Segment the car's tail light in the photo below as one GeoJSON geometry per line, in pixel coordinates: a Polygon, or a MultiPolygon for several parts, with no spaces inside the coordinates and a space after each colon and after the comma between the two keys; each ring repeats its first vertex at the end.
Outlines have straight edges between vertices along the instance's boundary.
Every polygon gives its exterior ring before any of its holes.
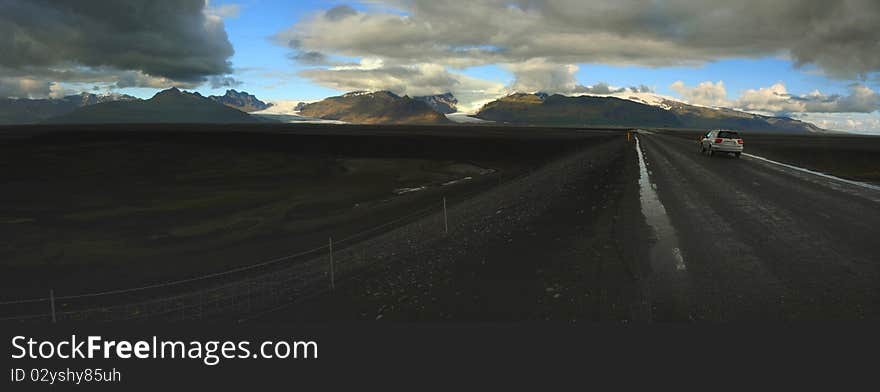
{"type": "Polygon", "coordinates": [[[715,144],[721,144],[723,141],[724,140],[720,138],[716,138],[714,141],[715,144]]]}
{"type": "Polygon", "coordinates": [[[743,144],[743,139],[737,139],[737,143],[739,144],[743,144]]]}

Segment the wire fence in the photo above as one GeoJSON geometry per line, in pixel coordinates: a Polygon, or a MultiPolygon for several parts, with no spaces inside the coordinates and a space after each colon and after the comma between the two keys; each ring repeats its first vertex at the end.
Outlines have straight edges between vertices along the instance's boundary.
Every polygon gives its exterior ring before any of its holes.
{"type": "Polygon", "coordinates": [[[390,221],[339,239],[328,239],[328,244],[284,256],[220,272],[184,279],[129,288],[55,297],[51,291],[47,297],[5,301],[0,301],[0,321],[9,322],[115,321],[134,320],[196,320],[211,317],[230,317],[234,318],[327,290],[334,285],[333,280],[343,278],[385,257],[381,249],[383,244],[397,237],[430,236],[437,237],[445,231],[440,220],[445,213],[445,197],[442,203],[415,211],[390,221]],[[415,221],[384,234],[382,240],[365,243],[360,243],[392,227],[414,219],[415,221]]]}

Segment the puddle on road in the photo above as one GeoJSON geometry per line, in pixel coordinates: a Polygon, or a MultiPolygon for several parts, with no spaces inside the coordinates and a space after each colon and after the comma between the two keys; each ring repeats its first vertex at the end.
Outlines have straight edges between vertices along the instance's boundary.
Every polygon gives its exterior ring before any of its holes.
{"type": "Polygon", "coordinates": [[[394,190],[393,193],[397,195],[401,195],[414,192],[418,192],[427,189],[427,186],[418,186],[420,187],[403,188],[399,188],[394,190]]]}
{"type": "Polygon", "coordinates": [[[678,238],[665,209],[656,192],[656,186],[650,181],[648,169],[640,145],[638,136],[636,136],[636,147],[638,155],[640,171],[639,179],[641,208],[647,222],[651,226],[656,240],[652,246],[651,253],[651,266],[656,271],[662,271],[672,269],[676,271],[686,271],[686,264],[679,246],[678,238]]]}

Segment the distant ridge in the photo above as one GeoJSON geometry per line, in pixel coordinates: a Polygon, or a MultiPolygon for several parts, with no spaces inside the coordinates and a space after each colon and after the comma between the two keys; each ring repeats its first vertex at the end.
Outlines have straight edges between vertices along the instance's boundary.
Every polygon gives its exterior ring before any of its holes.
{"type": "Polygon", "coordinates": [[[444,115],[431,107],[428,103],[405,96],[401,97],[393,93],[386,91],[371,92],[355,91],[340,96],[327,98],[321,101],[304,105],[300,109],[300,114],[304,116],[332,120],[343,121],[349,123],[374,124],[445,124],[452,123],[444,115]]]}
{"type": "Polygon", "coordinates": [[[109,102],[82,107],[68,114],[51,118],[45,122],[58,124],[67,123],[75,124],[130,123],[252,123],[265,121],[241,111],[216,102],[197,93],[192,93],[181,91],[176,88],[170,88],[159,92],[147,100],[109,102]]]}
{"type": "Polygon", "coordinates": [[[38,99],[14,98],[0,99],[0,124],[23,124],[36,123],[57,116],[72,112],[80,107],[109,102],[120,101],[133,101],[139,99],[129,95],[113,93],[107,94],[96,94],[84,92],[80,94],[67,96],[57,99],[38,99]]]}
{"type": "Polygon", "coordinates": [[[722,128],[738,130],[802,134],[830,132],[812,124],[789,118],[765,116],[728,109],[718,109],[691,105],[671,100],[663,100],[655,105],[615,97],[588,95],[571,97],[558,94],[550,95],[540,93],[534,94],[516,93],[498,99],[483,106],[474,117],[499,122],[522,124],[574,126],[608,126],[674,128],[695,128],[699,129],[722,128]]]}
{"type": "Polygon", "coordinates": [[[255,96],[243,91],[239,92],[233,89],[229,89],[223,96],[210,96],[207,98],[244,112],[253,112],[267,109],[273,105],[262,101],[255,96]]]}
{"type": "Polygon", "coordinates": [[[479,110],[475,117],[486,120],[511,123],[545,125],[604,126],[610,125],[632,127],[642,126],[649,127],[678,127],[682,125],[679,119],[672,113],[664,109],[618,98],[589,96],[569,97],[557,94],[548,96],[541,93],[534,94],[516,93],[488,103],[479,110]]]}

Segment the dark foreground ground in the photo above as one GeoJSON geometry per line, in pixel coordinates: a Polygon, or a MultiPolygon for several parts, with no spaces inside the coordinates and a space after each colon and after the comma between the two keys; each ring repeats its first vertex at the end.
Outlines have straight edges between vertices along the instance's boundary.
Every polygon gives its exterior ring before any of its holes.
{"type": "Polygon", "coordinates": [[[451,234],[442,239],[422,244],[415,249],[402,249],[395,260],[375,267],[347,281],[336,291],[257,317],[261,321],[315,321],[360,319],[505,321],[528,320],[618,320],[645,319],[649,316],[642,298],[647,275],[643,249],[631,246],[648,239],[639,208],[637,184],[631,180],[638,174],[633,145],[620,136],[589,147],[544,167],[528,176],[498,187],[455,208],[450,216],[451,234]]]}
{"type": "MultiPolygon", "coordinates": [[[[253,308],[248,284],[246,313],[239,297],[229,318],[271,323],[360,320],[432,321],[603,320],[665,321],[801,319],[875,319],[880,317],[880,268],[873,245],[880,222],[880,190],[844,183],[750,158],[709,158],[698,153],[694,134],[642,132],[637,141],[621,131],[490,127],[389,127],[275,126],[254,129],[223,127],[208,132],[196,126],[176,128],[70,128],[31,136],[17,129],[2,143],[5,183],[15,185],[4,197],[2,232],[7,238],[31,240],[4,243],[4,291],[21,295],[60,286],[72,291],[121,287],[210,273],[325,243],[327,236],[345,237],[390,221],[395,222],[337,247],[335,290],[328,290],[327,259],[319,255],[285,261],[284,274],[311,278],[302,289],[286,291],[275,286],[272,306],[253,308]],[[162,238],[147,250],[167,253],[122,259],[109,257],[99,264],[77,263],[71,252],[95,250],[91,243],[62,247],[69,263],[28,264],[13,256],[22,249],[76,238],[82,230],[104,236],[123,236],[156,225],[224,221],[226,215],[234,222],[253,216],[263,217],[257,227],[242,225],[175,242],[162,238]],[[69,200],[103,199],[106,207],[127,206],[134,194],[125,174],[156,188],[180,189],[182,194],[240,194],[239,184],[266,191],[269,197],[251,205],[219,204],[219,208],[191,216],[192,209],[129,209],[90,216],[102,224],[69,223],[62,212],[92,212],[69,200]],[[106,162],[125,168],[40,179],[63,165],[56,161],[64,156],[83,157],[104,148],[115,152],[150,145],[133,163],[128,152],[106,162]],[[475,167],[495,170],[451,187],[436,185],[475,167]],[[333,177],[355,166],[375,175],[356,183],[333,177]],[[422,191],[397,196],[387,189],[409,182],[434,184],[422,191]],[[336,178],[322,190],[311,188],[319,178],[336,178]],[[356,197],[332,197],[333,190],[348,188],[356,197]],[[439,199],[448,198],[447,233],[439,199]],[[298,207],[283,200],[311,197],[298,207]],[[351,204],[366,197],[365,209],[354,209],[351,204]]],[[[853,179],[871,180],[879,144],[872,138],[823,137],[803,138],[748,135],[747,152],[853,179]]]]}
{"type": "Polygon", "coordinates": [[[391,229],[421,216],[418,211],[441,205],[443,196],[452,202],[482,191],[596,140],[595,135],[567,132],[534,133],[528,130],[487,128],[476,133],[467,128],[397,127],[217,126],[115,126],[21,127],[0,130],[0,177],[4,191],[0,196],[0,235],[5,239],[0,247],[0,294],[5,298],[27,298],[44,295],[53,288],[59,296],[127,288],[201,276],[224,271],[323,246],[334,236],[338,249],[382,232],[367,231],[394,221],[381,230],[391,229]],[[424,188],[404,194],[402,190],[424,188]]]}

